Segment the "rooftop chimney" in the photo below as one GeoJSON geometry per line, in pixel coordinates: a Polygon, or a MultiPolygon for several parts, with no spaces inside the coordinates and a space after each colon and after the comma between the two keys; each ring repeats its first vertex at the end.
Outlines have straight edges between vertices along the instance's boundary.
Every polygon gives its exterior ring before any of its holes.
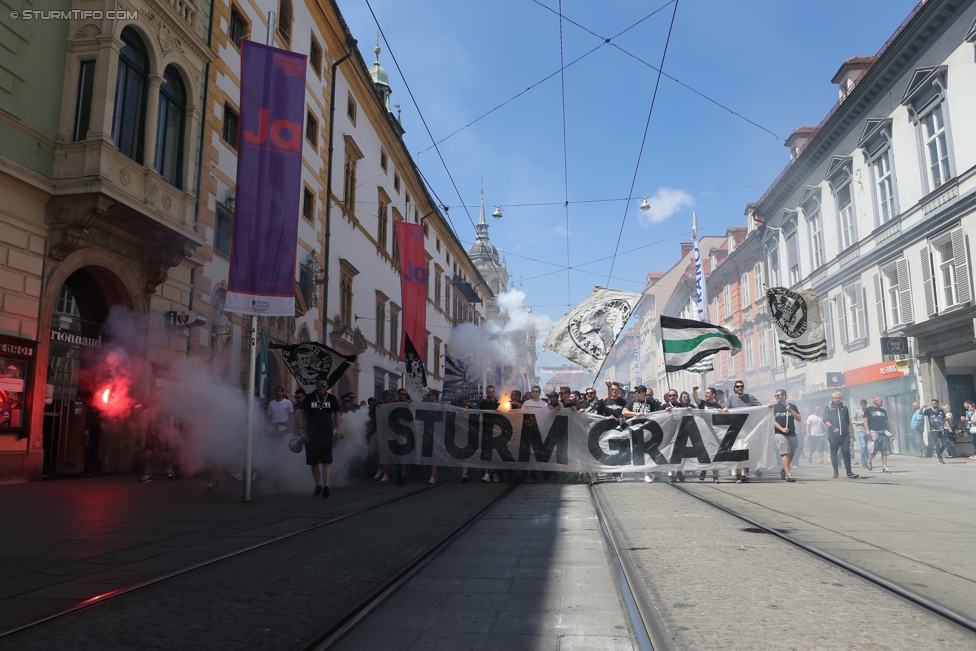
{"type": "Polygon", "coordinates": [[[796,159],[803,149],[805,145],[816,133],[818,127],[808,126],[802,126],[793,131],[783,144],[791,150],[791,161],[796,159]]]}
{"type": "Polygon", "coordinates": [[[839,85],[839,98],[842,102],[854,87],[859,79],[875,60],[877,56],[859,56],[846,59],[830,82],[839,85]]]}
{"type": "Polygon", "coordinates": [[[681,242],[680,244],[681,250],[681,254],[682,258],[688,254],[693,250],[693,242],[681,242]]]}

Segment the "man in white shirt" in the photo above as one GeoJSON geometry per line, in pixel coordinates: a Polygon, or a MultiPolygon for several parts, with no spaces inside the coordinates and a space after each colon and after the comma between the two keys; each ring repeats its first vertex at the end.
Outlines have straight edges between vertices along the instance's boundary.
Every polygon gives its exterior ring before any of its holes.
{"type": "Polygon", "coordinates": [[[814,452],[819,453],[819,457],[820,465],[825,465],[824,454],[826,447],[826,427],[823,420],[820,416],[820,406],[816,405],[812,414],[808,416],[805,422],[806,429],[807,445],[809,452],[809,461],[812,465],[812,459],[814,452]]]}
{"type": "Polygon", "coordinates": [[[283,386],[277,386],[275,389],[275,399],[268,403],[267,411],[271,419],[271,430],[272,434],[277,434],[289,430],[294,411],[294,407],[292,402],[285,397],[283,386]]]}
{"type": "Polygon", "coordinates": [[[542,399],[542,394],[541,389],[538,385],[531,387],[531,396],[529,399],[522,401],[522,409],[543,409],[548,410],[549,406],[548,402],[542,399]]]}

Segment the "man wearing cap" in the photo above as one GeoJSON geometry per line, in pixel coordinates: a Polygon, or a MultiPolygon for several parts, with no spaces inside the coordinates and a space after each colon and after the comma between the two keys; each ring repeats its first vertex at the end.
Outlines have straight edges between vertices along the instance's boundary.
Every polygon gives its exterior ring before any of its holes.
{"type": "Polygon", "coordinates": [[[309,466],[316,484],[314,495],[321,495],[326,498],[330,495],[329,485],[331,474],[333,443],[338,437],[341,422],[340,405],[338,398],[328,392],[330,386],[326,377],[322,376],[316,381],[316,390],[298,406],[299,431],[305,444],[306,461],[309,466]]]}

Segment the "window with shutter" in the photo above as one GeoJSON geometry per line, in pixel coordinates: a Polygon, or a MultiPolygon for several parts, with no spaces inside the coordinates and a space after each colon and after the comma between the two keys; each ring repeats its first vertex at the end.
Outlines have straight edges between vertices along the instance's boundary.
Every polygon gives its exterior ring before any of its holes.
{"type": "Polygon", "coordinates": [[[955,278],[957,286],[957,300],[958,304],[965,304],[971,302],[972,295],[970,285],[970,277],[968,261],[968,257],[966,249],[966,239],[962,228],[956,228],[951,233],[951,242],[953,253],[953,257],[955,268],[955,278]]]}
{"type": "Polygon", "coordinates": [[[857,339],[861,340],[866,339],[867,335],[865,312],[866,295],[861,283],[859,282],[855,284],[855,291],[854,293],[857,317],[857,339]]]}
{"type": "Polygon", "coordinates": [[[923,286],[927,315],[934,316],[937,312],[933,282],[932,265],[931,254],[927,245],[921,252],[921,258],[923,278],[923,286]]]}
{"type": "Polygon", "coordinates": [[[832,355],[834,346],[833,317],[833,300],[827,299],[821,303],[821,312],[824,325],[825,339],[826,337],[828,356],[832,355]]]}
{"type": "Polygon", "coordinates": [[[842,291],[838,300],[838,309],[837,313],[838,329],[840,336],[840,342],[842,347],[846,348],[848,343],[847,317],[849,306],[849,298],[846,291],[842,291]]]}
{"type": "Polygon", "coordinates": [[[896,263],[896,272],[898,280],[899,296],[899,305],[901,320],[902,324],[908,324],[913,322],[913,312],[908,260],[902,259],[896,263]]]}
{"type": "Polygon", "coordinates": [[[873,277],[874,290],[876,302],[876,310],[878,322],[878,330],[886,332],[888,328],[887,326],[884,296],[884,291],[882,285],[881,273],[875,273],[873,277]]]}

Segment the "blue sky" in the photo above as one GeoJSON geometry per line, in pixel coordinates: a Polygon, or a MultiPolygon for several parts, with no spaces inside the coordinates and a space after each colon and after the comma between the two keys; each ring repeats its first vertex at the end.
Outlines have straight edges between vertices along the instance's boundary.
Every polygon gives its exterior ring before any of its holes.
{"type": "MultiPolygon", "coordinates": [[[[474,242],[474,229],[462,204],[476,223],[482,177],[488,211],[501,204],[504,219],[491,222],[491,241],[505,253],[513,280],[535,312],[557,318],[587,295],[595,284],[640,292],[647,272],[669,269],[679,257],[678,241],[690,238],[691,212],[697,211],[700,234],[721,235],[729,225],[742,225],[745,205],[759,198],[789,159],[783,140],[799,125],[817,125],[838,98],[830,79],[846,57],[875,54],[913,8],[914,0],[684,0],[679,2],[663,71],[773,132],[778,138],[662,77],[633,193],[634,197],[655,196],[654,222],[633,202],[601,201],[627,197],[632,181],[657,74],[612,44],[655,66],[659,65],[674,7],[673,3],[565,70],[565,142],[568,183],[568,259],[562,86],[559,73],[438,146],[462,198],[454,190],[385,44],[380,58],[394,88],[391,103],[401,105],[407,145],[449,213],[462,242],[474,242]],[[613,266],[613,280],[607,281],[611,261],[614,251],[626,212],[619,252],[613,266]]],[[[559,16],[532,0],[498,0],[487,2],[369,0],[433,136],[439,140],[561,68],[559,16]]],[[[615,36],[663,5],[665,0],[647,2],[562,0],[562,14],[605,38],[615,36]]],[[[376,26],[365,0],[340,0],[339,5],[368,63],[373,60],[376,26]]],[[[563,20],[562,58],[567,63],[601,45],[601,39],[563,20]]],[[[563,363],[562,357],[546,352],[539,363],[563,363]]],[[[538,0],[555,10],[558,0],[538,0]]]]}

